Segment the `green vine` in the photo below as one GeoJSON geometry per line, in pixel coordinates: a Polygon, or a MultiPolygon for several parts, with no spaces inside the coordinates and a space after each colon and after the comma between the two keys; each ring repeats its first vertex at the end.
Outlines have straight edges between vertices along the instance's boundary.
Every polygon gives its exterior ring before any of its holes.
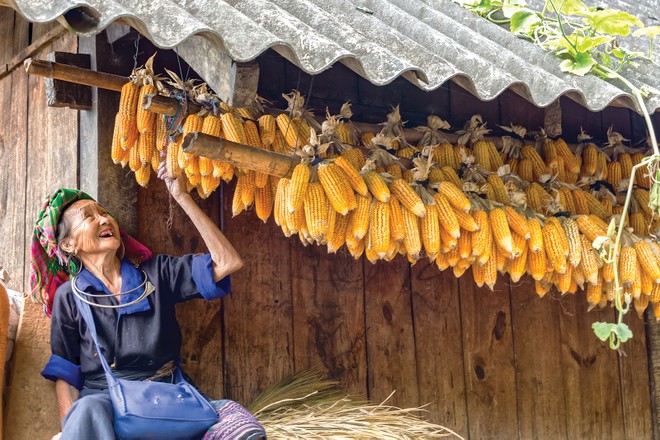
{"type": "MultiPolygon", "coordinates": [[[[632,195],[635,172],[645,166],[653,180],[649,205],[653,212],[660,214],[660,152],[652,123],[644,101],[650,94],[660,94],[658,90],[646,85],[639,87],[623,76],[624,67],[638,67],[638,62],[657,64],[654,60],[653,39],[660,34],[660,26],[645,27],[640,19],[629,13],[617,9],[589,7],[580,0],[546,0],[542,12],[531,10],[524,0],[453,0],[467,9],[497,24],[503,25],[508,24],[511,32],[553,53],[561,60],[559,66],[562,72],[583,76],[591,73],[601,78],[619,81],[625,85],[635,97],[637,105],[645,120],[653,153],[632,169],[623,209],[624,213],[628,211],[632,195]],[[630,37],[650,39],[648,54],[631,50],[620,44],[619,38],[630,37]]],[[[610,348],[616,349],[633,336],[632,331],[623,321],[623,317],[628,313],[632,299],[629,294],[622,295],[623,289],[619,280],[618,263],[620,244],[626,216],[621,215],[619,219],[613,218],[609,226],[607,236],[599,237],[593,243],[604,262],[614,264],[614,277],[615,305],[617,313],[616,323],[596,322],[592,327],[597,337],[603,341],[609,340],[610,348]]]]}

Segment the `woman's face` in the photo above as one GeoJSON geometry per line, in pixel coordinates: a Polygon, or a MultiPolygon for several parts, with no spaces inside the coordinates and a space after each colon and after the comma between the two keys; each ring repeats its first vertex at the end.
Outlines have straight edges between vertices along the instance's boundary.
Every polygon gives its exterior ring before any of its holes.
{"type": "Polygon", "coordinates": [[[61,246],[64,250],[81,258],[89,256],[112,252],[114,254],[121,245],[121,241],[118,224],[101,205],[92,200],[80,200],[73,203],[64,213],[70,226],[68,234],[61,246]]]}

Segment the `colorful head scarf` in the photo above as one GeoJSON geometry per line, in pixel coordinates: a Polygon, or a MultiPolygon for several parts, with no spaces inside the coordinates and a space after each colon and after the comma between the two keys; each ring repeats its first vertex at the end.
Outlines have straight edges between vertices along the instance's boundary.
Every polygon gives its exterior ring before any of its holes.
{"type": "MultiPolygon", "coordinates": [[[[62,188],[57,190],[47,198],[36,220],[30,250],[31,260],[29,281],[33,299],[44,303],[44,312],[50,316],[56,289],[70,278],[72,270],[71,263],[67,257],[59,248],[57,241],[57,225],[65,209],[77,200],[94,199],[80,190],[62,188]]],[[[120,232],[125,252],[124,256],[129,259],[135,264],[139,264],[152,256],[151,251],[143,245],[122,231],[120,232]]]]}

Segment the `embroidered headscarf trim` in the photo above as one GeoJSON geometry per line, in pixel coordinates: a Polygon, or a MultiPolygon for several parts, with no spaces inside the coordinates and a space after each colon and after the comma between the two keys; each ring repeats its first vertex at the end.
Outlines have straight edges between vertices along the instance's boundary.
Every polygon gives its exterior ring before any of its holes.
{"type": "MultiPolygon", "coordinates": [[[[67,256],[59,247],[57,241],[57,225],[64,211],[74,202],[87,199],[94,200],[92,197],[82,191],[75,189],[60,188],[48,197],[37,217],[31,243],[30,252],[31,259],[30,266],[30,277],[29,281],[32,295],[35,300],[43,303],[45,313],[50,316],[56,289],[71,278],[71,270],[67,256]]],[[[133,264],[137,265],[152,257],[152,251],[124,232],[120,231],[125,253],[124,254],[133,264]]]]}

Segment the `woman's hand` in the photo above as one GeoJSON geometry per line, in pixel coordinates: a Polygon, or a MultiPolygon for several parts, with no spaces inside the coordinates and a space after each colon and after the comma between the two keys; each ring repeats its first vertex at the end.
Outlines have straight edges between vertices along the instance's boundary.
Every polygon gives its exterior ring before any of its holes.
{"type": "Polygon", "coordinates": [[[183,195],[187,195],[184,179],[176,178],[173,179],[169,177],[165,165],[165,161],[161,161],[158,170],[158,177],[164,181],[169,192],[176,201],[183,195]]]}

